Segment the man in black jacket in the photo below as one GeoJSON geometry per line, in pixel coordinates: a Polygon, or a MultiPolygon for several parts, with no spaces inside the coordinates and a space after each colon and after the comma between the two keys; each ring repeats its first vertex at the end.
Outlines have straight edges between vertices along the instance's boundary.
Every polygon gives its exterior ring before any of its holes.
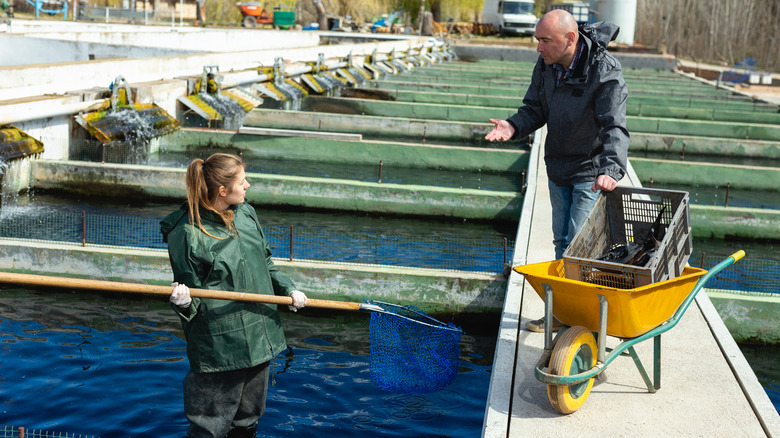
{"type": "MultiPolygon", "coordinates": [[[[491,141],[502,141],[524,137],[547,124],[547,135],[544,152],[553,216],[553,234],[556,259],[560,259],[570,242],[579,230],[593,206],[599,190],[612,191],[626,172],[629,135],[626,126],[626,102],[628,94],[620,63],[606,49],[608,43],[616,37],[619,29],[613,22],[601,22],[578,27],[572,15],[562,10],[554,10],[544,15],[537,24],[535,35],[538,41],[537,51],[540,55],[532,74],[532,79],[518,112],[506,120],[489,119],[496,126],[485,138],[491,141]]],[[[532,331],[543,331],[543,320],[536,320],[525,325],[532,331]]]]}

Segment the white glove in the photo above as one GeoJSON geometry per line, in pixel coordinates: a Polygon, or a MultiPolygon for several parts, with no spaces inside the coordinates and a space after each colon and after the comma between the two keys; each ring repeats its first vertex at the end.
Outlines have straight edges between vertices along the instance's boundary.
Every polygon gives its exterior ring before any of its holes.
{"type": "Polygon", "coordinates": [[[307,300],[306,296],[303,292],[296,290],[292,290],[289,295],[293,299],[293,304],[287,307],[292,311],[296,313],[299,308],[300,309],[306,306],[307,300]]]}
{"type": "Polygon", "coordinates": [[[186,285],[175,282],[171,284],[174,288],[171,294],[170,299],[171,302],[181,308],[186,308],[190,306],[191,302],[191,298],[190,294],[189,289],[186,285]]]}

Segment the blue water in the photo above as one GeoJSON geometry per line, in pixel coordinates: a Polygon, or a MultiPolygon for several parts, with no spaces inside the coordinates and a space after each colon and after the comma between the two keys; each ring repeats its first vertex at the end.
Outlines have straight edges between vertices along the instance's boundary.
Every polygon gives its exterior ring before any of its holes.
{"type": "Polygon", "coordinates": [[[740,349],[756,375],[760,383],[766,392],[775,408],[780,412],[780,369],[777,365],[777,361],[780,356],[780,345],[769,345],[739,344],[740,349]]]}
{"type": "MultiPolygon", "coordinates": [[[[0,401],[0,425],[108,437],[155,437],[184,436],[188,424],[183,414],[181,381],[188,368],[179,321],[163,299],[146,297],[120,297],[86,293],[8,289],[0,291],[0,401]]],[[[307,308],[298,314],[282,311],[289,348],[275,360],[275,386],[270,386],[266,414],[261,420],[259,437],[309,436],[363,437],[368,436],[432,436],[471,437],[480,435],[497,328],[471,330],[462,338],[460,369],[454,384],[436,393],[416,395],[397,395],[374,388],[370,381],[368,313],[325,312],[307,308]]]]}

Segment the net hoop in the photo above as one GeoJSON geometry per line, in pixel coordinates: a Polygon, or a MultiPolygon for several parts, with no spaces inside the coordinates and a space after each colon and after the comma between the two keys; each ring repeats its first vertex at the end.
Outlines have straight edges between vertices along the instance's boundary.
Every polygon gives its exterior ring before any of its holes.
{"type": "Polygon", "coordinates": [[[385,309],[384,311],[375,310],[375,312],[382,313],[405,319],[416,323],[425,325],[436,329],[449,330],[462,333],[462,329],[450,323],[444,323],[430,316],[413,306],[402,306],[390,303],[372,300],[366,300],[367,303],[379,306],[385,309]],[[429,321],[429,322],[407,316],[396,312],[386,310],[389,306],[390,307],[407,312],[413,313],[417,316],[429,321]]]}
{"type": "Polygon", "coordinates": [[[383,309],[372,310],[370,326],[370,371],[372,383],[379,388],[393,393],[406,394],[428,393],[438,391],[449,385],[455,380],[459,368],[460,344],[462,329],[451,323],[444,323],[429,316],[415,306],[402,306],[376,301],[368,302],[383,309]]]}

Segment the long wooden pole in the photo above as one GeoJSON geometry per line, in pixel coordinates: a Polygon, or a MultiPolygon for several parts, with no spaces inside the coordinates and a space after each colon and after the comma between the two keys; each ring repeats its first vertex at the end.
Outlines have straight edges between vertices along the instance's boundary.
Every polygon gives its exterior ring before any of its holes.
{"type": "MultiPolygon", "coordinates": [[[[142,284],[97,280],[41,275],[0,272],[0,283],[45,287],[66,288],[109,292],[159,295],[170,296],[173,287],[142,284]]],[[[252,302],[283,305],[292,305],[292,297],[270,295],[190,288],[190,293],[192,297],[252,302]]],[[[307,307],[325,308],[341,310],[382,310],[380,307],[356,302],[348,302],[314,299],[307,299],[307,307]]]]}

